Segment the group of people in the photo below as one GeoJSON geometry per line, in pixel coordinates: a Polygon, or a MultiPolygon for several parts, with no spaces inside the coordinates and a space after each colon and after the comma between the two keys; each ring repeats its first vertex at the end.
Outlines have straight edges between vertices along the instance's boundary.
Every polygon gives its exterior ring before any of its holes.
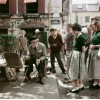
{"type": "MultiPolygon", "coordinates": [[[[99,70],[100,72],[100,66],[99,61],[100,63],[100,58],[98,57],[98,53],[100,46],[100,23],[96,18],[92,18],[94,19],[91,19],[91,23],[88,28],[88,33],[85,35],[82,31],[82,27],[78,23],[72,24],[68,24],[67,27],[67,33],[53,28],[50,29],[50,34],[48,38],[49,46],[49,48],[46,48],[45,44],[39,41],[39,39],[37,35],[31,36],[29,40],[30,43],[28,47],[24,47],[27,46],[27,41],[25,37],[24,38],[25,34],[23,30],[22,34],[23,33],[18,39],[20,43],[21,47],[23,45],[22,49],[20,49],[20,56],[23,55],[25,55],[28,60],[28,64],[27,62],[28,67],[25,69],[26,77],[24,81],[25,82],[32,79],[31,78],[30,73],[34,70],[33,68],[33,64],[35,65],[38,72],[39,83],[43,85],[44,84],[43,79],[46,75],[46,67],[47,53],[50,53],[50,58],[51,68],[51,73],[56,73],[55,64],[55,59],[56,57],[59,66],[63,74],[67,74],[65,75],[68,76],[69,80],[74,81],[75,85],[71,91],[71,92],[76,93],[84,89],[84,79],[87,77],[84,75],[88,74],[89,78],[93,79],[93,84],[88,88],[93,89],[100,89],[100,75],[99,70]],[[66,63],[65,56],[66,54],[67,56],[67,69],[65,66],[65,61],[66,63]],[[22,39],[23,37],[23,41],[26,41],[25,44],[23,44],[22,39]]],[[[67,78],[63,79],[66,80],[67,78]]]]}
{"type": "Polygon", "coordinates": [[[50,34],[48,40],[49,40],[50,48],[50,60],[52,69],[51,71],[52,73],[56,73],[55,66],[55,58],[57,59],[58,65],[59,65],[61,70],[63,74],[67,74],[68,77],[63,80],[65,80],[69,78],[69,80],[74,81],[75,85],[71,91],[69,92],[77,93],[82,90],[84,89],[84,79],[86,79],[86,75],[88,74],[88,78],[91,79],[93,79],[93,84],[88,87],[91,89],[100,89],[100,76],[99,69],[100,71],[100,66],[99,61],[100,63],[100,58],[98,57],[98,53],[100,46],[100,23],[97,18],[92,18],[91,20],[91,24],[89,25],[87,29],[88,29],[87,34],[83,33],[82,31],[82,27],[78,23],[72,24],[68,24],[67,27],[67,36],[65,32],[65,39],[62,35],[62,33],[60,33],[60,31],[53,28],[50,30],[50,34]],[[62,52],[64,56],[66,54],[68,55],[67,62],[67,71],[64,63],[67,61],[63,62],[62,52]],[[66,48],[65,52],[66,51],[68,52],[64,53],[62,49],[64,45],[66,48]]]}
{"type": "MultiPolygon", "coordinates": [[[[69,80],[74,81],[75,85],[71,91],[71,92],[76,93],[84,89],[84,78],[85,80],[87,73],[89,77],[89,78],[93,79],[93,84],[88,88],[93,89],[100,89],[100,73],[99,75],[100,66],[99,61],[100,63],[100,59],[97,55],[100,47],[100,22],[95,18],[93,18],[90,25],[88,27],[88,33],[85,35],[82,31],[82,27],[78,23],[72,24],[68,24],[67,27],[67,36],[65,32],[64,35],[65,33],[65,37],[63,36],[62,35],[61,31],[58,30],[53,28],[50,29],[50,34],[48,38],[49,45],[50,47],[48,48],[49,50],[47,50],[46,45],[40,42],[39,41],[38,37],[34,36],[33,35],[30,39],[30,43],[31,43],[28,48],[29,48],[29,58],[28,69],[26,73],[27,78],[25,80],[26,82],[28,77],[29,81],[31,79],[30,74],[32,72],[33,68],[33,65],[34,63],[38,71],[38,78],[40,79],[39,83],[42,84],[44,84],[42,80],[44,76],[46,76],[45,60],[47,59],[47,51],[49,51],[50,55],[50,59],[51,67],[52,68],[51,73],[56,73],[55,64],[55,59],[56,57],[59,66],[63,74],[67,74],[65,75],[68,76],[69,80]],[[68,55],[67,60],[67,69],[65,66],[64,57],[66,53],[68,55]],[[63,46],[67,48],[66,49],[64,48],[63,47],[63,46]],[[63,54],[64,56],[61,55],[63,54]]],[[[66,80],[67,78],[63,79],[66,80]]]]}
{"type": "MultiPolygon", "coordinates": [[[[86,75],[88,74],[88,78],[93,79],[93,84],[88,87],[91,89],[100,89],[100,72],[99,74],[100,66],[100,56],[99,58],[98,53],[100,46],[100,23],[97,18],[93,18],[91,19],[91,23],[88,27],[88,30],[87,34],[84,34],[82,31],[81,25],[80,25],[77,23],[76,23],[72,25],[68,24],[68,25],[67,29],[70,25],[70,32],[68,32],[68,34],[65,41],[66,41],[68,48],[67,48],[69,52],[69,58],[66,60],[68,60],[67,69],[67,75],[69,76],[69,80],[74,81],[75,85],[74,87],[73,85],[73,89],[69,92],[78,93],[80,93],[78,92],[84,89],[84,79],[86,79],[86,75]]],[[[66,80],[66,79],[67,78],[63,79],[66,80]]]]}

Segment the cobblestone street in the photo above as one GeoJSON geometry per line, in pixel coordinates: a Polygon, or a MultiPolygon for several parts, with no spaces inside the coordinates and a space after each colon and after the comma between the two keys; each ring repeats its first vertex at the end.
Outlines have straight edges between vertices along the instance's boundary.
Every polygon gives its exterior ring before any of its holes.
{"type": "Polygon", "coordinates": [[[67,76],[63,74],[62,75],[60,68],[59,68],[57,63],[56,62],[56,67],[57,73],[55,74],[48,74],[47,77],[44,78],[45,85],[39,85],[41,84],[37,83],[37,79],[33,77],[33,78],[30,82],[26,83],[21,83],[22,73],[21,71],[18,75],[19,78],[20,79],[14,82],[0,82],[0,99],[99,99],[100,97],[100,90],[92,90],[88,89],[89,82],[85,81],[85,89],[80,92],[76,94],[75,93],[71,93],[69,92],[70,90],[73,86],[73,82],[65,84],[63,84],[63,79],[67,76]]]}

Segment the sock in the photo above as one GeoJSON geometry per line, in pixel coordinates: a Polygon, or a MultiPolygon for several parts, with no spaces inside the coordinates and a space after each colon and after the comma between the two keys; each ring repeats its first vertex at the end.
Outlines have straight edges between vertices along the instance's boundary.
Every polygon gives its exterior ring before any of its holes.
{"type": "Polygon", "coordinates": [[[99,83],[95,82],[94,81],[93,86],[95,86],[99,83]]]}
{"type": "Polygon", "coordinates": [[[100,86],[100,83],[97,84],[100,86]]]}
{"type": "Polygon", "coordinates": [[[71,90],[74,91],[79,90],[79,89],[78,85],[76,88],[76,86],[71,90]]]}
{"type": "Polygon", "coordinates": [[[84,87],[84,85],[82,84],[80,84],[79,87],[80,88],[84,87]]]}

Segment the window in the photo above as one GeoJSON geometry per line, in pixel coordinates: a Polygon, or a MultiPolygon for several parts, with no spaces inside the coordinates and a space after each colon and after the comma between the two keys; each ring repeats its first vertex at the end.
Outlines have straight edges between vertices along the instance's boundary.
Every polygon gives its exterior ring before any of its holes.
{"type": "Polygon", "coordinates": [[[90,16],[85,16],[85,22],[90,22],[90,16]]]}
{"type": "Polygon", "coordinates": [[[9,0],[7,0],[6,4],[0,4],[0,14],[9,14],[9,0]]]}
{"type": "Polygon", "coordinates": [[[78,9],[82,9],[84,7],[82,5],[78,5],[78,9]]]}
{"type": "Polygon", "coordinates": [[[35,2],[31,3],[27,3],[26,6],[26,13],[38,13],[38,0],[35,2]]]}

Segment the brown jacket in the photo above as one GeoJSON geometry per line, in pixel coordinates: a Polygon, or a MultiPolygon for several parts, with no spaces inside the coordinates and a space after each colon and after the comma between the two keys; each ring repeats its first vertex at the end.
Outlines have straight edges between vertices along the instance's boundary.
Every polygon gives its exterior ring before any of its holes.
{"type": "Polygon", "coordinates": [[[61,48],[63,44],[62,38],[60,34],[57,34],[57,37],[54,39],[52,35],[49,36],[49,41],[51,52],[55,53],[59,53],[61,50],[61,48]],[[58,46],[53,46],[53,44],[56,44],[58,46]]]}

